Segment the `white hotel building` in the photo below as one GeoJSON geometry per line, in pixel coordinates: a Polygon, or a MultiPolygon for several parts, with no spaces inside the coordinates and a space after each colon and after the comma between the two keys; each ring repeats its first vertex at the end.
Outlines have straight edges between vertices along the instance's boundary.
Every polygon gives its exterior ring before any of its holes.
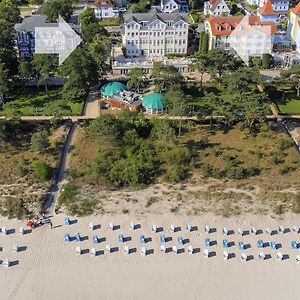
{"type": "Polygon", "coordinates": [[[174,13],[163,13],[157,9],[153,9],[147,13],[129,13],[124,16],[124,29],[122,39],[123,46],[125,47],[127,56],[132,57],[146,56],[147,57],[162,57],[169,53],[183,54],[187,53],[188,39],[188,15],[185,13],[172,12],[174,13]]]}

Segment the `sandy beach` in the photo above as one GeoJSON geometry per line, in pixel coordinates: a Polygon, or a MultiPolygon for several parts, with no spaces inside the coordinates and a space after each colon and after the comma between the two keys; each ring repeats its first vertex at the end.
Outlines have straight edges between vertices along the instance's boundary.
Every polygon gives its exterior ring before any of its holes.
{"type": "Polygon", "coordinates": [[[280,233],[271,236],[265,233],[266,228],[276,229],[280,225],[291,228],[300,224],[300,218],[294,215],[287,215],[282,219],[248,215],[230,218],[217,217],[209,214],[198,217],[189,217],[169,215],[144,215],[139,218],[133,218],[127,215],[111,216],[92,216],[84,218],[70,218],[78,222],[68,226],[63,226],[64,214],[52,217],[53,229],[47,224],[35,229],[30,233],[23,235],[18,234],[19,227],[25,225],[24,221],[1,219],[1,225],[10,229],[14,228],[17,232],[6,235],[1,234],[0,244],[3,249],[0,253],[2,259],[8,258],[13,261],[17,261],[16,265],[7,268],[2,265],[0,269],[1,299],[161,299],[299,299],[300,288],[298,280],[300,273],[300,264],[296,263],[295,256],[300,254],[300,250],[292,250],[290,244],[292,240],[300,241],[300,235],[294,232],[280,233]],[[279,250],[284,254],[288,254],[289,258],[283,261],[277,261],[276,252],[269,247],[258,249],[256,244],[259,239],[269,242],[273,240],[283,245],[279,250]],[[235,245],[227,249],[228,253],[235,253],[236,257],[224,262],[222,241],[224,237],[222,231],[223,227],[235,230],[234,234],[225,237],[230,241],[234,241],[235,245]],[[159,237],[161,233],[173,239],[165,244],[185,249],[184,253],[161,253],[160,248],[159,237]],[[203,254],[205,237],[209,237],[218,243],[209,249],[217,254],[213,257],[205,258],[203,254]],[[237,245],[240,240],[252,246],[243,252],[254,256],[252,260],[245,262],[241,260],[241,252],[237,245]],[[90,249],[94,247],[98,250],[105,250],[106,243],[119,248],[117,252],[101,254],[95,257],[91,255],[90,249]],[[252,226],[264,230],[263,234],[240,236],[237,232],[238,227],[249,231],[252,226]],[[64,232],[74,236],[78,231],[85,240],[80,243],[73,241],[68,244],[64,244],[64,232]],[[95,234],[107,240],[93,246],[91,237],[95,234]],[[138,248],[136,253],[127,254],[123,252],[124,245],[138,248]],[[205,234],[204,229],[205,223],[217,229],[216,233],[205,234]],[[258,257],[260,251],[271,254],[271,258],[262,262],[258,257]],[[199,227],[195,232],[187,232],[185,228],[186,222],[199,227]],[[119,244],[118,237],[121,232],[126,237],[131,237],[131,241],[119,244]],[[164,227],[164,232],[154,233],[150,229],[153,224],[164,227]],[[25,250],[17,253],[13,252],[12,247],[14,243],[24,246],[25,250]],[[141,256],[141,246],[154,250],[153,254],[141,256]],[[178,247],[177,236],[189,239],[189,243],[178,247]],[[111,222],[120,226],[119,230],[107,231],[107,225],[111,222]],[[143,245],[140,244],[139,238],[141,234],[153,240],[143,245]],[[130,230],[129,226],[130,222],[141,223],[141,229],[130,230]],[[199,253],[189,254],[187,250],[189,245],[200,249],[199,253]],[[80,244],[83,250],[90,251],[79,256],[74,249],[80,244]],[[171,224],[181,227],[181,231],[174,233],[169,230],[171,224]],[[88,229],[90,221],[102,227],[92,231],[88,229]]]}

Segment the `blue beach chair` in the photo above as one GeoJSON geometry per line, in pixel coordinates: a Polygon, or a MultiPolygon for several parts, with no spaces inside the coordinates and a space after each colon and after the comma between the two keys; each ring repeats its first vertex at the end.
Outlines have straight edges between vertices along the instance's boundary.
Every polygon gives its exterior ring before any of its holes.
{"type": "Polygon", "coordinates": [[[160,235],[160,244],[164,244],[166,241],[166,240],[164,235],[160,235]]]}
{"type": "Polygon", "coordinates": [[[205,247],[210,247],[211,243],[211,242],[210,238],[205,238],[205,247]]]}
{"type": "Polygon", "coordinates": [[[238,246],[238,247],[240,250],[244,250],[245,249],[245,245],[243,241],[239,241],[238,246]]]}
{"type": "Polygon", "coordinates": [[[271,241],[270,244],[270,246],[272,250],[276,250],[277,249],[277,245],[275,241],[271,241]]]}
{"type": "Polygon", "coordinates": [[[99,242],[98,236],[97,235],[93,235],[93,236],[92,240],[93,244],[98,244],[99,242]]]}
{"type": "Polygon", "coordinates": [[[144,244],[146,242],[145,237],[144,235],[140,235],[140,243],[144,244]]]}
{"type": "Polygon", "coordinates": [[[228,241],[229,240],[225,239],[223,241],[223,248],[228,248],[228,241]]]}
{"type": "Polygon", "coordinates": [[[298,243],[296,241],[292,241],[291,244],[291,248],[294,249],[298,249],[298,243]]]}
{"type": "Polygon", "coordinates": [[[180,235],[180,237],[178,237],[178,243],[179,245],[183,245],[183,239],[180,235]]]}
{"type": "Polygon", "coordinates": [[[77,232],[75,236],[76,238],[76,242],[81,242],[81,237],[79,232],[77,232]]]}
{"type": "Polygon", "coordinates": [[[70,236],[67,232],[65,235],[64,233],[64,241],[65,243],[69,243],[71,241],[70,236]]]}
{"type": "Polygon", "coordinates": [[[70,225],[70,219],[67,215],[67,217],[65,217],[64,222],[65,227],[66,226],[70,225]]]}
{"type": "Polygon", "coordinates": [[[264,247],[264,243],[263,240],[258,240],[257,243],[257,247],[259,248],[263,248],[264,247]]]}
{"type": "Polygon", "coordinates": [[[124,241],[124,237],[123,234],[119,234],[118,242],[119,241],[121,243],[125,242],[124,241]]]}

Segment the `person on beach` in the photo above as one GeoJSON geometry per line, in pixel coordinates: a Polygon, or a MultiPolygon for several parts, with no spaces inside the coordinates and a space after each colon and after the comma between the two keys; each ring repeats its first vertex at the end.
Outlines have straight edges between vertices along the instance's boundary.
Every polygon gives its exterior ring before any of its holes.
{"type": "Polygon", "coordinates": [[[49,223],[50,225],[50,227],[52,230],[53,226],[51,219],[49,223]]]}

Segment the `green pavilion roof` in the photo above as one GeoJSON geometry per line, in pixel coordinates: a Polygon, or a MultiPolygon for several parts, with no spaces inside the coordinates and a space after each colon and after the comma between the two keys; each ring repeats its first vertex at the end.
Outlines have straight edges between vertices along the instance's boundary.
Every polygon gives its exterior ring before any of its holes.
{"type": "Polygon", "coordinates": [[[106,96],[111,96],[119,93],[125,90],[127,90],[127,87],[123,84],[119,82],[109,82],[102,86],[100,90],[101,94],[105,95],[106,96]]]}
{"type": "Polygon", "coordinates": [[[163,110],[166,106],[165,104],[163,95],[159,93],[150,93],[142,97],[142,103],[143,107],[150,109],[163,110]]]}

